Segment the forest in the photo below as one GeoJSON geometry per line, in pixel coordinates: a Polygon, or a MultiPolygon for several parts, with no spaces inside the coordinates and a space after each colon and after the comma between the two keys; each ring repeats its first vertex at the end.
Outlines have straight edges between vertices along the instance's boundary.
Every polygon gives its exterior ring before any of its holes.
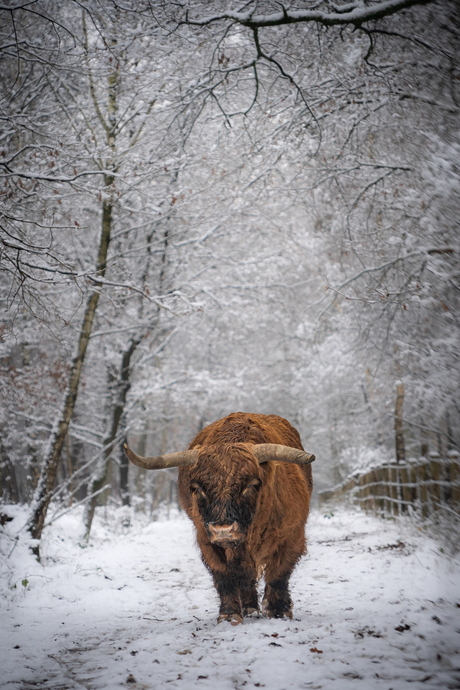
{"type": "Polygon", "coordinates": [[[0,144],[0,487],[2,503],[30,505],[30,533],[38,540],[44,527],[75,506],[85,506],[82,531],[88,538],[95,509],[101,505],[129,505],[150,516],[176,501],[175,470],[150,473],[129,466],[122,449],[125,441],[140,455],[183,450],[203,426],[237,410],[281,415],[297,427],[307,450],[318,457],[313,469],[316,488],[330,487],[355,470],[376,462],[460,451],[459,364],[459,207],[460,8],[456,0],[315,0],[271,1],[63,0],[5,1],[1,7],[0,144]]]}

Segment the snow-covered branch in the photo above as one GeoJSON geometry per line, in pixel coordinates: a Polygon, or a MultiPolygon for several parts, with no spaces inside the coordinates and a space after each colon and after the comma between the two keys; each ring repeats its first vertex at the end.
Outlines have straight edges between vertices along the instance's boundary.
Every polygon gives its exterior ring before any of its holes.
{"type": "Polygon", "coordinates": [[[359,26],[364,23],[385,18],[406,9],[415,6],[427,4],[434,0],[385,0],[366,5],[359,1],[341,5],[332,4],[333,11],[287,9],[267,15],[258,15],[251,9],[244,11],[226,11],[204,17],[192,18],[187,14],[186,19],[182,22],[194,26],[206,26],[219,21],[228,20],[232,21],[254,30],[260,28],[302,23],[313,22],[326,26],[333,26],[348,25],[359,26]]]}

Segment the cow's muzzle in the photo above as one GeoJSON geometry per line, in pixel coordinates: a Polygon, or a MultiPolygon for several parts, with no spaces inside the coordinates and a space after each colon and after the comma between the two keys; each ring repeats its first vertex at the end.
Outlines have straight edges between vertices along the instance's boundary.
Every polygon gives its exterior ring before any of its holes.
{"type": "Polygon", "coordinates": [[[243,541],[245,534],[241,531],[237,521],[230,525],[218,525],[210,523],[207,526],[207,530],[211,543],[228,548],[229,547],[235,546],[243,541]]]}

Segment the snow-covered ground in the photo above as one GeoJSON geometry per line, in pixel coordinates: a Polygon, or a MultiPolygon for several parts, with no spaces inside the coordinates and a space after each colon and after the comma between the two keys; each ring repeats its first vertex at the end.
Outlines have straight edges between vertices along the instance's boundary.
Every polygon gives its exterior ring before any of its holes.
{"type": "Polygon", "coordinates": [[[201,563],[190,522],[184,517],[150,523],[138,519],[128,526],[123,510],[97,515],[89,548],[79,546],[80,514],[69,513],[46,530],[41,544],[42,564],[37,564],[21,541],[12,541],[25,517],[23,508],[8,506],[1,510],[17,517],[2,528],[1,573],[0,687],[10,690],[58,690],[131,688],[135,689],[182,688],[262,688],[277,690],[292,688],[323,688],[327,690],[425,688],[460,688],[460,561],[443,554],[438,543],[426,537],[413,523],[381,521],[356,511],[312,512],[308,525],[309,553],[298,566],[290,582],[295,607],[293,620],[247,619],[242,626],[217,625],[218,601],[210,578],[201,563]]]}

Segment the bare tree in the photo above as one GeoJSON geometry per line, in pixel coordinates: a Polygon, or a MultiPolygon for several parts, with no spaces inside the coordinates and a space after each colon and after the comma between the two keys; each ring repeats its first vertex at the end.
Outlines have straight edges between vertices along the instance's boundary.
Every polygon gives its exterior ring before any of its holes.
{"type": "MultiPolygon", "coordinates": [[[[4,215],[3,258],[13,278],[13,291],[7,295],[7,304],[33,309],[33,298],[45,314],[46,305],[40,285],[54,285],[60,281],[72,279],[80,289],[85,305],[82,310],[82,324],[78,332],[76,349],[69,368],[66,392],[46,447],[40,476],[31,509],[30,530],[34,538],[40,538],[62,451],[76,403],[83,365],[101,294],[106,290],[131,291],[150,302],[158,313],[162,302],[127,280],[127,276],[115,276],[116,257],[112,256],[110,270],[113,279],[107,283],[109,251],[114,233],[116,217],[133,215],[133,209],[120,213],[120,195],[138,197],[139,181],[133,181],[130,171],[121,172],[131,154],[131,166],[138,153],[147,120],[156,102],[155,90],[162,87],[150,78],[144,63],[142,72],[137,67],[143,51],[136,49],[139,27],[137,17],[129,23],[130,15],[117,10],[112,14],[108,6],[93,12],[82,11],[80,17],[71,9],[70,27],[60,32],[62,25],[56,13],[42,17],[43,38],[36,43],[43,45],[45,35],[54,34],[56,46],[49,47],[45,70],[39,58],[33,58],[32,68],[37,69],[41,98],[46,92],[48,108],[55,110],[55,131],[51,131],[48,124],[42,124],[38,140],[22,126],[18,126],[18,132],[25,132],[33,143],[22,145],[10,137],[10,154],[3,158],[3,179],[15,189],[9,197],[11,210],[4,215]],[[49,214],[49,204],[57,184],[61,196],[85,195],[87,200],[99,197],[101,229],[93,268],[88,252],[66,259],[53,250],[58,244],[52,235],[61,227],[48,228],[46,215],[42,223],[44,233],[49,233],[49,242],[31,242],[28,227],[37,227],[37,212],[33,213],[29,199],[32,194],[42,199],[48,197],[48,206],[43,205],[43,213],[49,214]],[[42,170],[50,165],[45,157],[49,152],[53,156],[50,174],[42,170]],[[66,131],[70,144],[65,148],[59,141],[66,131]],[[129,92],[125,84],[130,74],[135,88],[129,92]],[[102,179],[102,187],[92,186],[92,179],[102,179]],[[146,76],[139,84],[135,83],[141,73],[146,76]],[[36,164],[37,170],[30,169],[29,161],[36,164]],[[140,94],[142,98],[140,105],[134,100],[140,94]],[[72,79],[63,78],[66,71],[72,79]]],[[[27,62],[24,52],[30,30],[30,8],[24,8],[26,18],[17,11],[10,13],[12,33],[16,35],[20,24],[24,34],[15,43],[19,67],[27,62]]],[[[28,81],[11,72],[12,87],[19,80],[21,89],[29,96],[28,81]]],[[[30,119],[44,116],[40,103],[35,114],[29,100],[27,115],[30,119]]],[[[5,97],[14,109],[14,98],[6,91],[5,97]]],[[[92,245],[91,231],[86,231],[92,245]]],[[[162,136],[156,134],[156,145],[162,136]]],[[[133,338],[134,347],[140,341],[133,338]]],[[[76,230],[81,222],[75,221],[76,230]]]]}

